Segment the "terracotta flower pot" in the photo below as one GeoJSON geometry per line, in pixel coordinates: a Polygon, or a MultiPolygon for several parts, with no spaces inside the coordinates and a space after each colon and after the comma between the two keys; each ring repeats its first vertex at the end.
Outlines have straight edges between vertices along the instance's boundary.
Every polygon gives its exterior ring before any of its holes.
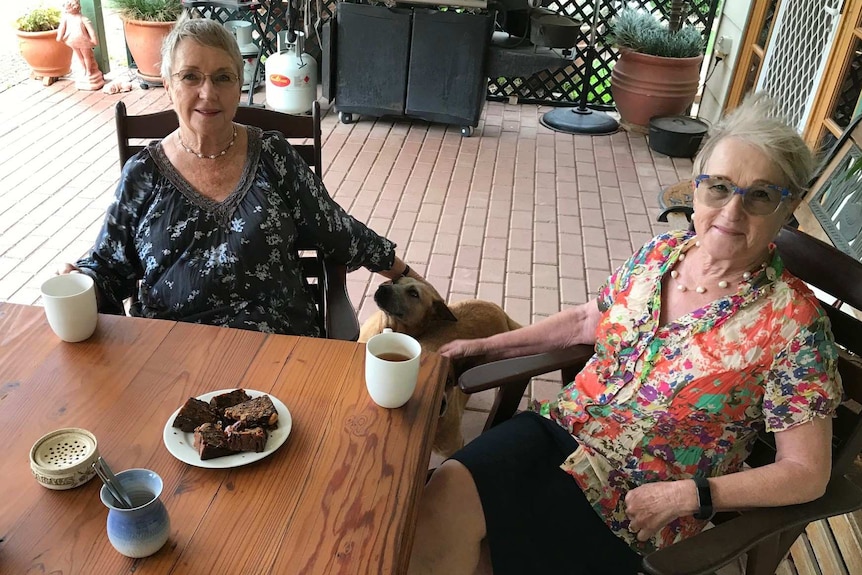
{"type": "Polygon", "coordinates": [[[649,119],[655,116],[680,115],[693,103],[699,84],[700,68],[704,56],[686,58],[672,58],[649,55],[620,48],[620,56],[611,73],[611,91],[618,111],[623,121],[639,130],[648,131],[649,119]]]}
{"type": "Polygon", "coordinates": [[[161,85],[161,75],[160,71],[161,61],[161,47],[164,39],[173,27],[176,22],[155,22],[132,20],[124,20],[124,29],[127,46],[138,68],[138,74],[143,81],[150,84],[161,85]]]}
{"type": "Polygon", "coordinates": [[[65,44],[56,40],[57,30],[33,32],[16,31],[19,41],[19,49],[22,56],[32,70],[32,78],[43,78],[45,85],[50,85],[56,79],[70,73],[71,69],[72,49],[65,44]]]}

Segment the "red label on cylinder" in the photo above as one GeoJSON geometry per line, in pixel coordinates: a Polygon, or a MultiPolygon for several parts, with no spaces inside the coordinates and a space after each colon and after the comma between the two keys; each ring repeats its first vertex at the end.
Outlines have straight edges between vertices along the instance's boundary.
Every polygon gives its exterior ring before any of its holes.
{"type": "Polygon", "coordinates": [[[271,74],[269,78],[272,84],[278,87],[287,87],[291,82],[289,78],[283,75],[279,74],[271,74]]]}

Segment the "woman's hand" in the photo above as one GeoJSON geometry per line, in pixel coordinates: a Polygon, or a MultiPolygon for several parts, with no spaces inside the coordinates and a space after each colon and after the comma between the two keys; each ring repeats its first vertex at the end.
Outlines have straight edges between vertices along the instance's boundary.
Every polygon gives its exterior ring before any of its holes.
{"type": "Polygon", "coordinates": [[[638,541],[646,541],[671,521],[681,516],[695,513],[698,509],[697,492],[694,482],[690,480],[662,481],[644,484],[628,492],[625,497],[626,513],[630,520],[629,531],[637,534],[638,541]]]}
{"type": "Polygon", "coordinates": [[[467,340],[461,339],[452,341],[444,345],[437,352],[448,358],[453,359],[478,355],[485,353],[484,338],[480,339],[475,339],[467,340]]]}
{"type": "Polygon", "coordinates": [[[65,263],[57,270],[56,275],[65,275],[74,272],[79,271],[79,268],[69,263],[65,263]]]}

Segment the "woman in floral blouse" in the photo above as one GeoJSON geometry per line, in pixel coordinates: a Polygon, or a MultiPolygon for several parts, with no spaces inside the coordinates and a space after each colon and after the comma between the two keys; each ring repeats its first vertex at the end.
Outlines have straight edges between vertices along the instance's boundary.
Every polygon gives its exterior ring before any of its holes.
{"type": "Polygon", "coordinates": [[[482,340],[456,341],[440,350],[451,358],[485,353],[509,358],[587,343],[595,345],[595,354],[579,375],[556,398],[485,433],[444,463],[431,477],[422,501],[410,573],[496,573],[548,573],[621,574],[638,572],[642,555],[700,532],[713,511],[803,503],[823,494],[830,475],[831,417],[842,395],[829,321],[809,288],[786,271],[771,242],[798,204],[814,163],[810,153],[795,131],[774,118],[770,100],[754,96],[720,124],[694,162],[694,231],[669,232],[652,239],[612,274],[595,299],[531,326],[482,340]],[[775,463],[754,469],[742,469],[758,430],[774,431],[777,453],[775,463]]]}
{"type": "Polygon", "coordinates": [[[362,266],[392,278],[411,271],[395,254],[395,245],[349,215],[329,196],[322,183],[280,133],[233,123],[240,96],[243,61],[234,38],[219,24],[206,18],[180,21],[163,45],[162,74],[164,83],[179,120],[179,128],[161,141],[154,142],[126,163],[116,195],[92,252],[65,271],[79,270],[95,279],[101,313],[123,313],[123,300],[135,294],[138,298],[131,310],[132,315],[195,322],[268,332],[320,336],[313,296],[298,263],[297,245],[316,246],[328,257],[353,269],[362,266]]]}

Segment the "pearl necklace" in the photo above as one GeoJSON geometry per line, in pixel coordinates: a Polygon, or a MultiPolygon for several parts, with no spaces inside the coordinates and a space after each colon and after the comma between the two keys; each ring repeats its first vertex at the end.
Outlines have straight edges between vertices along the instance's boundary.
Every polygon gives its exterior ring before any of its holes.
{"type": "Polygon", "coordinates": [[[227,147],[219,153],[211,155],[207,155],[197,152],[186,146],[179,131],[177,133],[179,142],[182,148],[187,152],[196,156],[200,159],[210,159],[212,160],[225,155],[234,145],[237,137],[237,129],[234,125],[232,138],[227,147]]]}
{"type": "MultiPolygon", "coordinates": [[[[679,273],[675,268],[670,271],[671,278],[677,281],[677,289],[681,292],[686,292],[689,288],[679,281],[679,273]]],[[[703,286],[699,285],[695,287],[695,291],[699,294],[703,294],[707,292],[707,288],[703,286]]],[[[751,279],[752,275],[751,271],[747,271],[742,274],[742,281],[747,281],[751,279]]],[[[718,288],[725,289],[730,285],[726,280],[722,280],[717,283],[718,288]]],[[[685,252],[691,247],[687,247],[680,255],[677,262],[685,261],[685,252]]],[[[694,247],[700,247],[700,240],[694,242],[694,247]]],[[[765,262],[760,265],[761,269],[767,268],[767,264],[765,262]]]]}

